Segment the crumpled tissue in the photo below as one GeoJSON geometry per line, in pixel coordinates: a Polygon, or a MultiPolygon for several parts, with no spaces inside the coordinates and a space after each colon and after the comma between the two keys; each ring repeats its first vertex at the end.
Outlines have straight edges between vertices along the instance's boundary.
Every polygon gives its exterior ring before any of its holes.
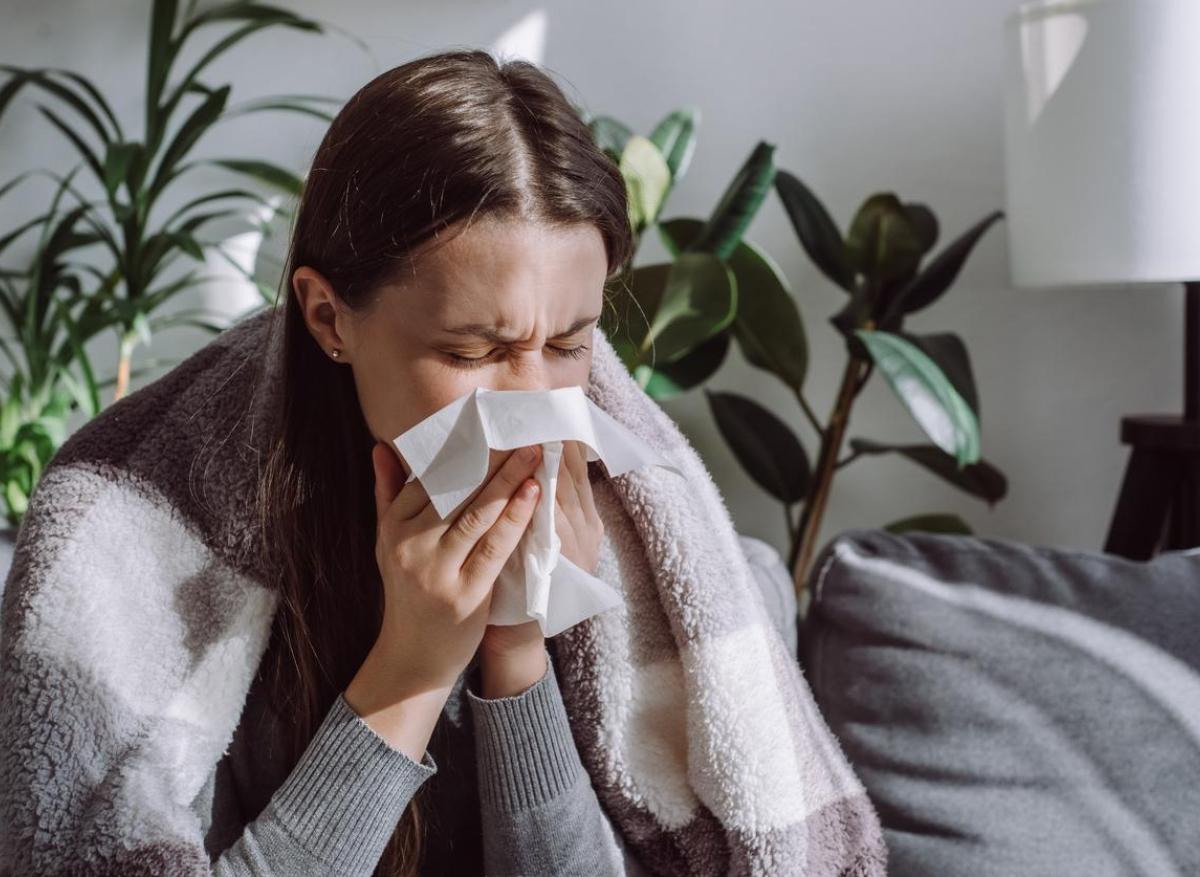
{"type": "Polygon", "coordinates": [[[588,461],[602,460],[610,477],[647,465],[661,465],[683,475],[678,468],[588,398],[580,385],[546,390],[493,390],[479,386],[463,395],[391,440],[410,470],[407,483],[419,479],[442,520],[459,509],[487,477],[491,449],[506,450],[540,443],[544,453],[534,476],[541,488],[533,518],[494,585],[488,624],[511,625],[537,620],[544,636],[551,637],[589,617],[622,603],[618,590],[560,555],[561,541],[555,526],[555,497],[564,441],[575,440],[585,444],[588,461]]]}

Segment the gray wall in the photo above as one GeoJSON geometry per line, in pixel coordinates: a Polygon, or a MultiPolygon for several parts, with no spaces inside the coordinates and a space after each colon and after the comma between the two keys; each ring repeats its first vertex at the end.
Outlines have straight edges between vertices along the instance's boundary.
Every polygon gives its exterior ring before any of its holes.
{"type": "MultiPolygon", "coordinates": [[[[331,22],[366,41],[368,52],[347,37],[276,33],[254,38],[215,69],[210,80],[235,82],[235,100],[273,93],[314,92],[347,97],[375,74],[419,54],[453,46],[494,46],[505,34],[544,35],[543,62],[577,101],[648,131],[667,110],[693,103],[704,116],[691,170],[668,204],[666,215],[703,215],[759,138],[777,144],[777,164],[801,176],[820,194],[844,229],[863,197],[881,189],[931,205],[942,222],[942,244],[993,209],[1003,207],[1002,102],[1002,22],[1011,0],[952,0],[699,3],[478,2],[396,3],[367,0],[307,1],[292,7],[331,22]]],[[[982,240],[950,295],[909,322],[914,331],[956,331],[969,346],[982,402],[984,455],[1010,476],[1010,495],[992,510],[899,460],[869,458],[845,468],[836,480],[822,538],[846,527],[879,525],[916,512],[956,511],[981,534],[1095,550],[1103,543],[1127,454],[1117,437],[1121,414],[1177,411],[1182,391],[1180,286],[1055,290],[1013,290],[1007,271],[1007,228],[1000,222],[982,240]]],[[[132,123],[140,113],[148,0],[8,1],[0,25],[0,59],[10,64],[67,66],[87,72],[119,99],[116,111],[132,123]]],[[[781,263],[808,322],[812,360],[806,394],[822,418],[829,412],[843,360],[841,341],[826,321],[844,299],[804,257],[777,199],[772,196],[748,233],[781,263]]],[[[714,472],[740,531],[785,547],[782,508],[746,479],[718,436],[699,392],[666,404],[714,472]]],[[[305,167],[321,135],[317,122],[261,116],[227,123],[219,143],[207,142],[200,154],[261,154],[297,169],[305,167]]],[[[32,164],[62,167],[72,154],[26,101],[0,125],[0,180],[32,164]]],[[[861,395],[849,434],[918,442],[923,436],[877,375],[861,395]]],[[[736,350],[712,387],[746,392],[790,416],[815,453],[807,427],[783,385],[746,366],[736,350]]],[[[194,348],[199,336],[178,332],[157,337],[151,356],[179,356],[194,348]]],[[[4,228],[36,209],[6,201],[0,207],[4,228]]],[[[206,189],[220,178],[196,173],[193,184],[206,189]]],[[[107,365],[112,348],[97,344],[97,358],[107,365]]],[[[658,258],[653,241],[640,258],[658,258]]]]}

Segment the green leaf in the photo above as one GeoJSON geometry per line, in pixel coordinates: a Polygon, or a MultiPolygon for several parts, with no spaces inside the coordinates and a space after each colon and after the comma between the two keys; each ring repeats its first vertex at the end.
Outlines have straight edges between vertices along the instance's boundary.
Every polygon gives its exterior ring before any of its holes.
{"type": "Polygon", "coordinates": [[[649,138],[665,158],[670,174],[672,185],[684,175],[689,165],[695,149],[695,131],[699,122],[700,114],[698,109],[689,108],[672,112],[657,125],[649,138]]]}
{"type": "Polygon", "coordinates": [[[291,195],[299,196],[302,186],[302,182],[300,178],[291,172],[269,162],[254,160],[228,159],[216,159],[205,162],[220,166],[232,171],[253,177],[271,185],[291,195]]]}
{"type": "Polygon", "coordinates": [[[38,109],[74,146],[94,173],[99,181],[103,182],[105,175],[100,161],[96,154],[77,132],[52,111],[43,105],[39,104],[38,109]]]}
{"type": "MultiPolygon", "coordinates": [[[[89,125],[103,144],[107,145],[111,138],[110,132],[88,103],[71,89],[55,81],[47,73],[52,71],[45,68],[39,69],[25,69],[5,64],[0,64],[0,70],[12,74],[19,83],[30,82],[59,98],[78,113],[89,125]]],[[[85,83],[81,76],[71,75],[75,81],[85,83]]],[[[0,98],[0,112],[2,112],[5,100],[0,98]]],[[[85,90],[95,91],[89,84],[85,90]]],[[[106,107],[101,99],[102,106],[106,107]]]]}
{"type": "Polygon", "coordinates": [[[957,515],[947,513],[945,514],[929,514],[913,516],[896,521],[886,526],[885,529],[894,533],[903,533],[917,531],[921,531],[954,535],[972,535],[972,529],[957,515]]]}
{"type": "Polygon", "coordinates": [[[146,141],[153,153],[161,138],[162,130],[166,122],[166,115],[160,112],[160,100],[165,90],[170,67],[182,43],[172,40],[178,9],[177,0],[154,0],[152,8],[149,35],[145,115],[147,122],[146,141]]]}
{"type": "Polygon", "coordinates": [[[854,438],[848,443],[854,452],[865,455],[879,455],[894,453],[903,456],[967,493],[993,505],[1007,494],[1007,481],[1003,473],[991,464],[984,460],[960,468],[955,459],[936,446],[920,444],[886,444],[860,438],[854,438]]]}
{"type": "Polygon", "coordinates": [[[109,196],[114,196],[121,183],[125,181],[130,167],[141,151],[141,143],[135,143],[117,142],[110,145],[105,156],[103,181],[109,196]]]}
{"type": "Polygon", "coordinates": [[[173,176],[177,165],[186,155],[200,138],[222,113],[230,92],[230,86],[226,85],[215,90],[195,108],[179,128],[172,140],[159,161],[154,179],[149,188],[149,200],[153,200],[173,176]]]}
{"type": "Polygon", "coordinates": [[[74,354],[73,361],[62,360],[60,377],[74,396],[79,406],[90,419],[100,412],[101,407],[96,380],[85,347],[83,338],[74,319],[63,304],[58,303],[59,320],[67,335],[70,348],[74,354]],[[84,376],[84,383],[81,387],[69,373],[70,364],[76,364],[84,376]]]}
{"type": "Polygon", "coordinates": [[[970,406],[976,418],[981,420],[979,400],[966,346],[962,340],[954,333],[936,333],[919,335],[900,331],[898,335],[913,344],[934,361],[951,382],[954,387],[970,406]]]}
{"type": "Polygon", "coordinates": [[[775,146],[760,140],[726,189],[716,207],[700,233],[689,246],[690,250],[712,253],[722,260],[730,257],[772,186],[775,174],[773,159],[775,146]]]}
{"type": "Polygon", "coordinates": [[[922,351],[904,338],[881,331],[855,330],[854,334],[863,344],[899,399],[936,446],[954,456],[960,466],[978,462],[980,455],[980,438],[978,421],[969,405],[938,366],[922,351]]]}
{"type": "Polygon", "coordinates": [[[682,255],[670,266],[660,304],[642,346],[643,362],[653,343],[653,365],[675,361],[731,324],[737,311],[737,292],[736,281],[730,270],[719,258],[705,252],[690,252],[682,255]]]}
{"type": "Polygon", "coordinates": [[[849,259],[841,233],[821,202],[801,180],[789,172],[781,169],[776,173],[775,188],[803,247],[813,262],[827,278],[846,291],[852,291],[855,286],[854,271],[849,259]]]}
{"type": "Polygon", "coordinates": [[[953,283],[974,246],[991,225],[1003,216],[1003,210],[990,213],[948,246],[910,281],[894,298],[884,318],[888,320],[922,309],[938,299],[953,283]]]}
{"type": "Polygon", "coordinates": [[[271,97],[249,102],[227,109],[222,118],[227,119],[242,115],[263,112],[292,112],[309,115],[328,123],[333,121],[335,114],[316,108],[313,103],[342,103],[342,99],[338,98],[304,95],[271,97]]]}
{"type": "Polygon", "coordinates": [[[868,198],[860,207],[851,223],[846,242],[847,252],[851,265],[859,272],[871,279],[883,283],[898,277],[909,276],[915,271],[922,254],[923,230],[915,225],[904,207],[893,193],[878,193],[868,198]]]}
{"type": "MultiPolygon", "coordinates": [[[[795,390],[802,389],[808,365],[808,348],[804,324],[782,271],[770,256],[750,241],[742,239],[727,262],[735,278],[737,290],[737,312],[734,322],[734,335],[744,356],[751,364],[774,374],[795,390]]],[[[658,230],[666,248],[674,254],[682,253],[703,227],[703,221],[691,218],[677,218],[658,224],[658,230]]]]}
{"type": "Polygon", "coordinates": [[[635,230],[639,230],[655,222],[670,184],[670,171],[661,153],[651,141],[639,135],[630,137],[621,156],[619,166],[629,188],[629,212],[631,224],[635,230]]]}
{"type": "Polygon", "coordinates": [[[675,362],[662,363],[653,369],[645,365],[637,367],[645,370],[645,379],[638,381],[647,394],[657,400],[675,397],[703,383],[719,370],[725,359],[730,345],[730,332],[722,331],[698,346],[675,362]]]}
{"type": "Polygon", "coordinates": [[[922,254],[927,253],[936,243],[939,232],[939,223],[931,209],[926,205],[918,203],[907,202],[902,205],[913,227],[916,232],[922,254]]]}
{"type": "Polygon", "coordinates": [[[789,427],[772,413],[747,397],[727,392],[716,392],[705,389],[705,394],[720,432],[744,469],[756,483],[774,497],[788,504],[799,502],[805,497],[811,475],[811,467],[802,444],[789,427]]]}
{"type": "Polygon", "coordinates": [[[614,157],[614,161],[618,161],[623,154],[630,138],[634,136],[632,130],[625,124],[609,116],[601,115],[592,118],[588,125],[595,144],[614,157]]]}

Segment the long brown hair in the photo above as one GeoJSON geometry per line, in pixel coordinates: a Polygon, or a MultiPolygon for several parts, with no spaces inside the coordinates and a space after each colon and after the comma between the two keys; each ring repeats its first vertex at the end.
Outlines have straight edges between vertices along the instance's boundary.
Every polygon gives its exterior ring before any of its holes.
{"type": "MultiPolygon", "coordinates": [[[[374,552],[373,439],[363,418],[350,368],[329,359],[308,331],[290,283],[295,268],[308,264],[322,273],[348,308],[369,307],[371,292],[401,270],[411,270],[417,249],[454,223],[480,216],[534,220],[557,226],[589,222],[602,232],[612,277],[626,265],[633,248],[624,181],[619,169],[596,145],[576,109],[546,72],[525,60],[498,61],[482,50],[453,50],[419,58],[377,75],[348,100],[331,124],[315,153],[295,214],[281,286],[287,291],[283,317],[282,420],[263,473],[259,498],[265,556],[281,597],[273,631],[272,690],[278,714],[291,723],[290,764],[295,765],[335,698],[352,680],[379,632],[384,594],[374,552]]],[[[406,810],[381,858],[376,877],[416,874],[421,856],[422,825],[416,796],[406,810]]]]}

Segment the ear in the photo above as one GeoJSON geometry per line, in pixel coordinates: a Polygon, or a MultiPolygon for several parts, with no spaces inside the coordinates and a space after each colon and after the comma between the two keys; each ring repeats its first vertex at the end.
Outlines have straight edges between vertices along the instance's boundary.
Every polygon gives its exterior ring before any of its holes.
{"type": "Polygon", "coordinates": [[[353,340],[348,332],[349,322],[344,313],[344,308],[331,283],[317,270],[309,266],[300,266],[293,273],[291,283],[301,313],[310,332],[319,346],[330,356],[335,349],[340,351],[336,361],[345,362],[352,360],[353,340]]]}

